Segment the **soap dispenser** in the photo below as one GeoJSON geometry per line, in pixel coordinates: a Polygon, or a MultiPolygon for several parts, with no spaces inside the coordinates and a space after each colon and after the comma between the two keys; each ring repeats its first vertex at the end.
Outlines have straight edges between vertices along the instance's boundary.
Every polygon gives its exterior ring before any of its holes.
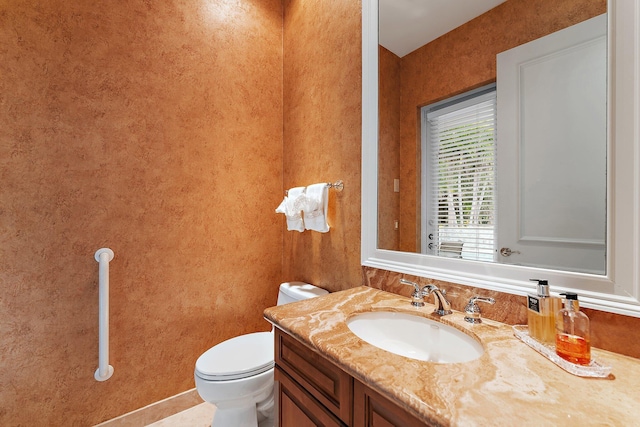
{"type": "Polygon", "coordinates": [[[556,354],[569,362],[581,365],[589,365],[591,361],[590,338],[590,328],[588,316],[579,310],[578,294],[566,292],[568,293],[560,294],[565,296],[564,308],[558,312],[556,319],[556,354]]]}
{"type": "Polygon", "coordinates": [[[529,335],[540,342],[547,344],[553,345],[555,341],[556,330],[555,329],[555,317],[557,312],[563,307],[560,298],[550,296],[548,280],[532,279],[529,280],[538,282],[536,295],[527,295],[528,317],[528,323],[529,335]]]}

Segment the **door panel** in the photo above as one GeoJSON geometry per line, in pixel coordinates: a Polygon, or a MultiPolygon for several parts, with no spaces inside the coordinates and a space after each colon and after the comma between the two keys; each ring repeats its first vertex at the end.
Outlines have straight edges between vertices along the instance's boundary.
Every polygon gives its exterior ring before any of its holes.
{"type": "Polygon", "coordinates": [[[498,55],[497,85],[498,99],[497,145],[498,159],[498,248],[509,248],[497,260],[506,263],[599,274],[605,274],[607,114],[607,61],[606,14],[597,17],[502,53],[498,55]]]}

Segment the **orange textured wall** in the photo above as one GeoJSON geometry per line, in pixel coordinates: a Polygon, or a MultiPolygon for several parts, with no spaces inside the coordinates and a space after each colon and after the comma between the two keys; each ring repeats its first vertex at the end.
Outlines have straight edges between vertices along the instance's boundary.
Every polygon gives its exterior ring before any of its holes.
{"type": "Polygon", "coordinates": [[[194,387],[193,371],[196,358],[211,345],[240,333],[269,329],[261,310],[274,304],[281,275],[282,231],[280,219],[272,213],[282,197],[282,6],[280,0],[257,0],[73,2],[60,0],[28,1],[0,4],[0,426],[92,425],[194,387]],[[93,380],[97,362],[97,269],[94,252],[104,246],[114,249],[115,258],[111,263],[111,364],[116,368],[113,377],[104,383],[93,380]]]}
{"type": "Polygon", "coordinates": [[[406,251],[416,251],[419,246],[420,236],[417,221],[420,211],[419,164],[419,107],[424,106],[494,81],[496,77],[496,54],[606,12],[606,0],[510,0],[402,58],[401,68],[402,98],[400,120],[401,178],[402,188],[400,206],[401,213],[400,230],[400,249],[406,251]]]}
{"type": "Polygon", "coordinates": [[[361,147],[361,2],[338,0],[284,0],[284,188],[343,179],[345,187],[342,194],[330,189],[329,220],[331,230],[325,234],[314,232],[284,232],[283,275],[288,280],[306,281],[333,291],[360,285],[363,281],[360,267],[361,147]]]}
{"type": "Polygon", "coordinates": [[[396,55],[383,47],[379,46],[379,96],[378,152],[378,247],[391,250],[398,250],[399,234],[395,227],[395,222],[399,220],[399,209],[400,193],[394,191],[394,179],[399,179],[400,175],[400,98],[401,89],[400,70],[401,59],[396,55]]]}

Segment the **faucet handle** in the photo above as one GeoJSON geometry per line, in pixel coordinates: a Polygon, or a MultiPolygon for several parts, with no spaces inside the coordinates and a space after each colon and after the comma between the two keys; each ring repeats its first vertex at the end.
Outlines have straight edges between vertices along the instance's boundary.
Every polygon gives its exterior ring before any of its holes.
{"type": "Polygon", "coordinates": [[[424,298],[426,296],[429,294],[430,285],[426,285],[421,289],[419,284],[415,282],[409,281],[401,277],[400,282],[402,284],[414,286],[415,289],[411,296],[412,300],[411,305],[418,307],[422,307],[425,305],[424,298]]]}
{"type": "Polygon", "coordinates": [[[495,304],[495,299],[488,297],[482,297],[476,296],[469,299],[468,303],[465,307],[465,321],[472,323],[482,323],[480,307],[475,302],[483,302],[491,304],[495,304]]]}

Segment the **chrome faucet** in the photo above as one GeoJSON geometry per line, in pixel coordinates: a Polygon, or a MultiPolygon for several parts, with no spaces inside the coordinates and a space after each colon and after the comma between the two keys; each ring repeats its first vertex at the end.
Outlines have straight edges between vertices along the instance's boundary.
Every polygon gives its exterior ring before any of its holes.
{"type": "Polygon", "coordinates": [[[440,316],[447,315],[452,313],[451,306],[445,296],[447,291],[441,290],[434,285],[428,284],[421,289],[419,284],[405,279],[401,278],[400,283],[413,286],[415,289],[412,295],[412,306],[421,307],[425,305],[424,301],[424,297],[430,294],[434,294],[434,302],[436,306],[434,313],[440,316]]]}
{"type": "Polygon", "coordinates": [[[431,288],[431,293],[434,294],[434,303],[436,304],[436,308],[434,311],[434,313],[440,316],[449,315],[447,314],[452,314],[451,306],[449,302],[446,298],[446,290],[437,288],[434,285],[432,290],[431,288]]]}

